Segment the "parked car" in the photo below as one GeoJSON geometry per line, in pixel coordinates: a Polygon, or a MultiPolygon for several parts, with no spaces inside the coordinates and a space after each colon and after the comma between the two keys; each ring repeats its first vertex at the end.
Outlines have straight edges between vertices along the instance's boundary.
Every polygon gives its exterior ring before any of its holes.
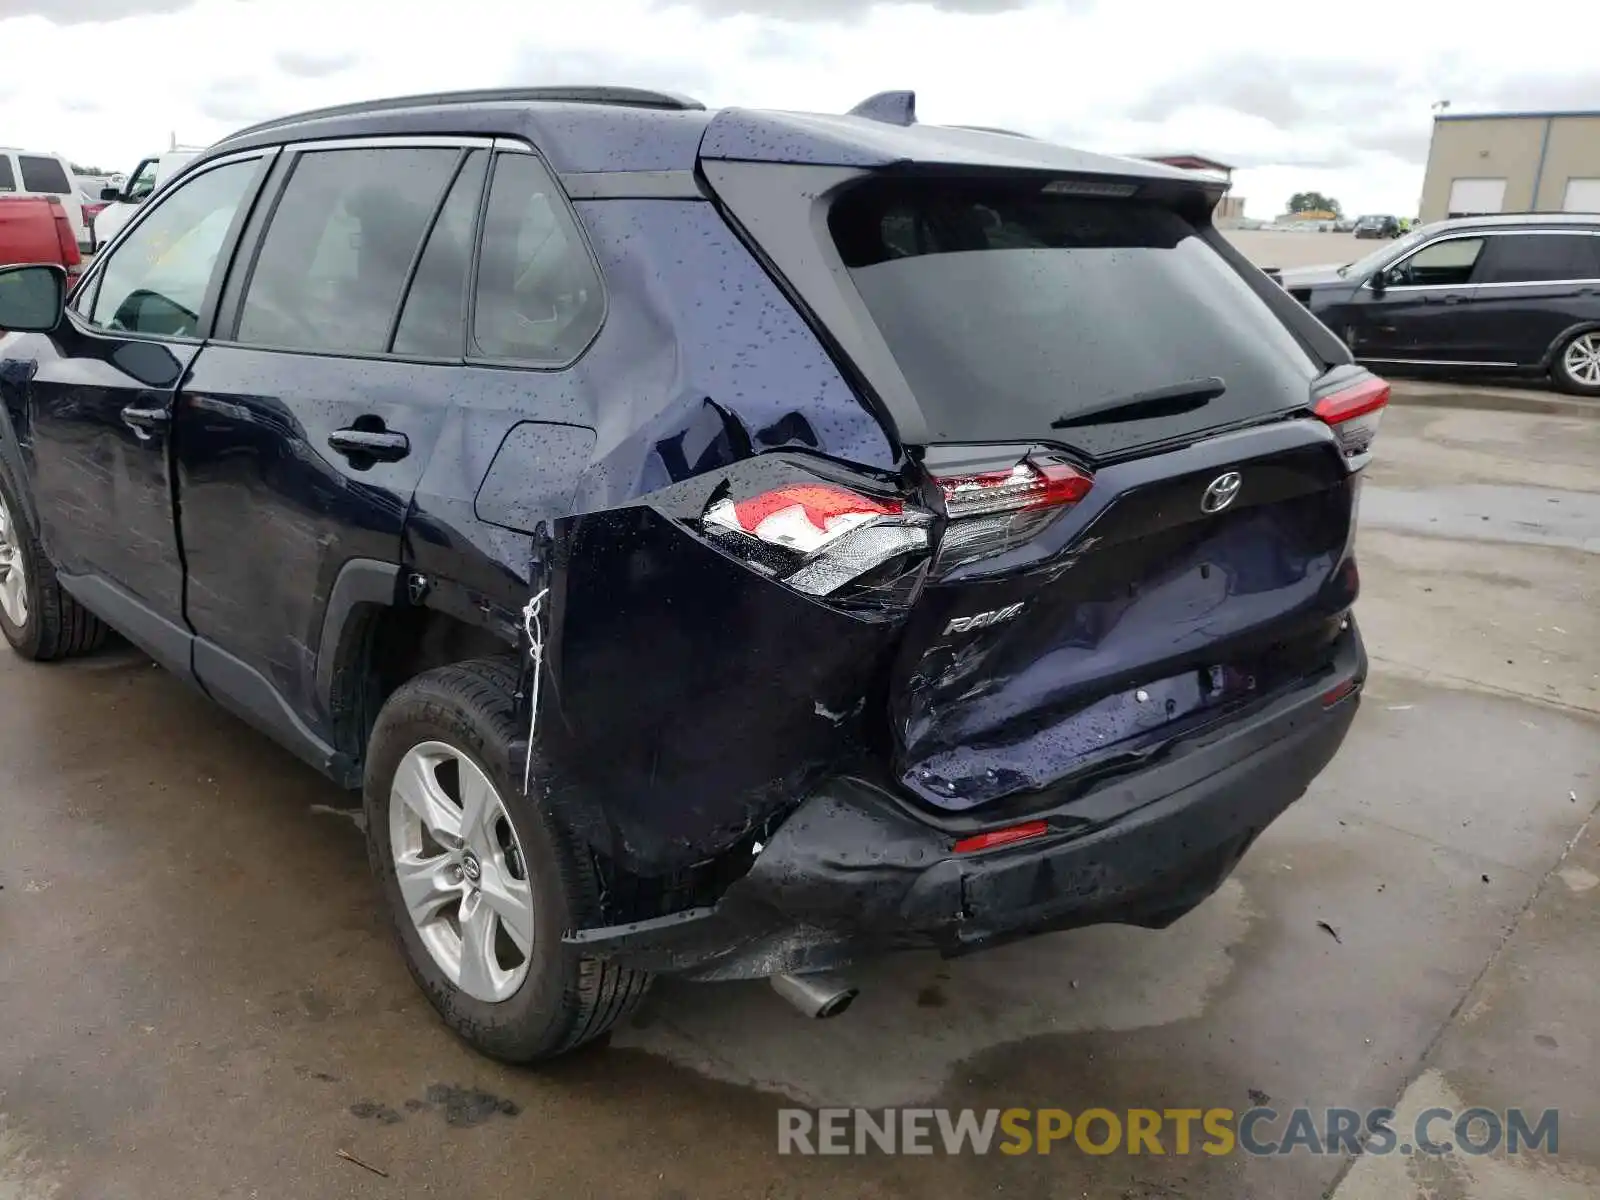
{"type": "Polygon", "coordinates": [[[1391,215],[1370,215],[1359,218],[1356,222],[1353,231],[1357,239],[1389,238],[1398,237],[1403,233],[1399,220],[1391,215]]]}
{"type": "Polygon", "coordinates": [[[92,250],[92,240],[83,212],[78,183],[69,160],[59,154],[0,148],[0,195],[54,197],[61,205],[71,224],[77,244],[85,252],[92,250]]]}
{"type": "Polygon", "coordinates": [[[0,196],[0,264],[53,264],[61,267],[70,283],[81,271],[82,256],[66,210],[55,197],[17,196],[0,196]]]}
{"type": "Polygon", "coordinates": [[[1355,622],[1354,500],[1389,390],[1299,304],[1248,264],[1208,220],[1223,185],[1181,170],[997,134],[918,125],[908,92],[874,97],[845,117],[728,109],[630,89],[558,88],[414,97],[323,110],[253,126],[212,147],[152,198],[62,305],[51,268],[12,268],[0,360],[3,633],[23,657],[54,660],[93,648],[111,627],[364,799],[369,855],[410,971],[446,1021],[480,1051],[511,1061],[545,1059],[594,1038],[633,1007],[652,977],[770,978],[805,1013],[833,1015],[854,995],[840,968],[909,945],[961,954],[1028,935],[1107,921],[1162,928],[1202,901],[1332,757],[1350,727],[1367,667],[1355,622]]]}
{"type": "Polygon", "coordinates": [[[97,241],[102,244],[110,241],[129,221],[140,205],[157,189],[167,182],[201,151],[196,148],[171,149],[170,151],[143,159],[122,185],[112,184],[102,189],[99,196],[103,206],[94,219],[97,241]]]}
{"type": "Polygon", "coordinates": [[[1283,270],[1282,285],[1338,334],[1360,361],[1383,367],[1550,377],[1558,387],[1577,394],[1600,395],[1600,215],[1546,213],[1462,218],[1431,223],[1349,265],[1283,270]]]}

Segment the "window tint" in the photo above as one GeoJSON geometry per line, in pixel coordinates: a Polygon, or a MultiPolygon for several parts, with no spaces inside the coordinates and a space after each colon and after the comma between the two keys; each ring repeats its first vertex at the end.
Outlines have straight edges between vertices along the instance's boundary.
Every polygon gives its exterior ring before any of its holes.
{"type": "Polygon", "coordinates": [[[488,158],[486,151],[473,151],[460,172],[432,230],[407,297],[393,347],[397,353],[437,356],[460,356],[464,351],[464,303],[473,245],[473,237],[488,158]]]}
{"type": "Polygon", "coordinates": [[[16,190],[15,178],[9,154],[0,154],[0,191],[12,192],[16,190]]]}
{"type": "Polygon", "coordinates": [[[175,336],[195,336],[205,293],[227,232],[259,166],[255,160],[231,163],[200,174],[162,198],[116,248],[101,273],[90,319],[105,328],[175,336]]]}
{"type": "Polygon", "coordinates": [[[1388,271],[1389,286],[1436,286],[1463,285],[1468,282],[1484,246],[1484,238],[1453,238],[1424,247],[1388,271]]]}
{"type": "Polygon", "coordinates": [[[18,161],[22,177],[24,191],[39,193],[70,194],[73,190],[64,169],[58,160],[42,156],[18,155],[18,161]]]}
{"type": "MultiPolygon", "coordinates": [[[[1319,369],[1269,306],[1181,215],[1156,204],[1040,194],[1038,185],[953,180],[942,183],[872,183],[853,190],[836,202],[829,215],[829,230],[858,291],[939,440],[965,441],[1050,436],[1053,423],[1141,393],[1218,375],[1227,391],[1205,404],[1207,421],[1221,423],[1306,403],[1307,384],[1319,369]]],[[[1140,418],[1139,436],[1156,428],[1159,416],[1140,418]]],[[[1085,423],[1110,427],[1125,419],[1110,415],[1085,423]]]]}
{"type": "Polygon", "coordinates": [[[506,153],[497,157],[486,211],[472,326],[474,354],[551,363],[568,363],[580,353],[598,329],[603,313],[603,295],[599,277],[557,186],[536,156],[506,153]]]}
{"type": "Polygon", "coordinates": [[[236,340],[260,345],[343,352],[383,352],[391,325],[412,260],[460,152],[449,148],[396,148],[317,151],[301,155],[271,218],[243,303],[236,340]]]}
{"type": "Polygon", "coordinates": [[[1595,246],[1600,244],[1600,239],[1584,234],[1519,234],[1497,236],[1489,240],[1489,246],[1478,282],[1533,282],[1549,280],[1578,280],[1598,277],[1595,246]]]}

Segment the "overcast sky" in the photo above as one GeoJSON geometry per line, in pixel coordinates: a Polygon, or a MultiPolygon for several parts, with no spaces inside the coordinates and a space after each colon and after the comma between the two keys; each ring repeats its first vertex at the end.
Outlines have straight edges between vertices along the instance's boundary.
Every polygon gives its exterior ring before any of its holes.
{"type": "Polygon", "coordinates": [[[62,152],[76,161],[125,171],[170,139],[202,144],[253,121],[317,105],[432,89],[544,83],[609,82],[684,90],[708,103],[842,111],[876,90],[915,88],[925,121],[1001,125],[1090,149],[1129,153],[1187,150],[1239,165],[1235,187],[1252,217],[1272,217],[1295,190],[1316,189],[1338,198],[1348,212],[1416,212],[1434,100],[1452,100],[1452,109],[1600,107],[1600,61],[1587,31],[1568,37],[1580,0],[1524,0],[1490,5],[1431,0],[1307,4],[1286,0],[937,0],[921,3],[803,0],[0,0],[0,143],[62,152]]]}

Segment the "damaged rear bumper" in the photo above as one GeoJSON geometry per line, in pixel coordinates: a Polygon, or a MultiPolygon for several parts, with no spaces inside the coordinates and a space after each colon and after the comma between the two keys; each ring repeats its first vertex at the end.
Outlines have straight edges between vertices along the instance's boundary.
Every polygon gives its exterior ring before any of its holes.
{"type": "Polygon", "coordinates": [[[1357,689],[1330,703],[1341,687],[1364,680],[1367,660],[1352,625],[1333,671],[1220,730],[1185,741],[1149,768],[1113,779],[1060,804],[1026,814],[1049,825],[1049,833],[1012,846],[957,856],[951,847],[973,827],[953,829],[898,798],[889,788],[856,776],[834,777],[812,792],[716,905],[640,922],[568,933],[572,948],[647,970],[703,980],[752,978],[835,969],[888,950],[923,947],[955,955],[1033,934],[1103,923],[1164,927],[1202,901],[1225,880],[1253,840],[1304,791],[1341,745],[1360,701],[1357,689]]]}

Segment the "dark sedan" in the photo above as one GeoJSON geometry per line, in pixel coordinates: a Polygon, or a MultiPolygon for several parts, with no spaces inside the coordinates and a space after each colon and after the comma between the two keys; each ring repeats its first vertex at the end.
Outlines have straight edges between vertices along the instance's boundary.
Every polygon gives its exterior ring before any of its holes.
{"type": "Polygon", "coordinates": [[[1391,215],[1371,215],[1361,217],[1352,228],[1357,239],[1370,239],[1379,238],[1386,239],[1399,237],[1403,231],[1397,218],[1391,215]]]}
{"type": "Polygon", "coordinates": [[[1345,341],[1359,360],[1389,369],[1410,367],[1551,377],[1565,391],[1600,396],[1600,215],[1543,214],[1455,219],[1420,228],[1350,264],[1282,271],[1282,284],[1345,341]]]}

